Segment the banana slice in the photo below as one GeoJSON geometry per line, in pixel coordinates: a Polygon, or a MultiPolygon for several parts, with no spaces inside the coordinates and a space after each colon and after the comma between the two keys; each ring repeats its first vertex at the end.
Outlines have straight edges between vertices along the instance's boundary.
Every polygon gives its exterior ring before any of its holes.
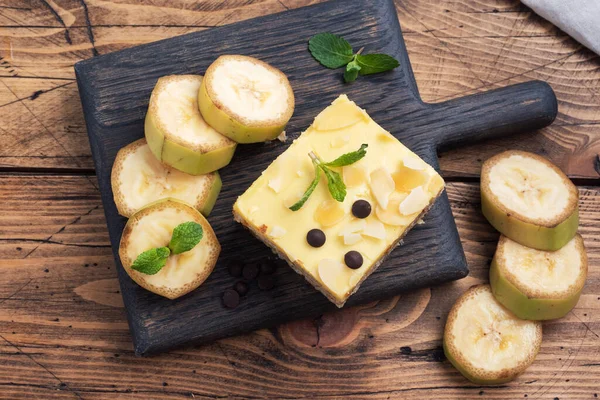
{"type": "Polygon", "coordinates": [[[578,233],[572,240],[559,250],[552,252],[536,250],[521,245],[505,237],[501,236],[490,270],[490,282],[494,296],[502,304],[520,318],[531,320],[543,320],[559,318],[567,314],[577,303],[583,289],[587,274],[587,258],[582,238],[578,233]]]}
{"type": "Polygon", "coordinates": [[[161,199],[172,198],[185,202],[193,206],[205,216],[209,215],[215,203],[221,188],[222,183],[219,174],[215,172],[209,174],[195,176],[184,173],[160,163],[153,155],[145,139],[140,139],[119,150],[112,168],[111,181],[114,198],[119,214],[128,218],[143,207],[161,199]]]}
{"type": "Polygon", "coordinates": [[[544,158],[534,154],[520,151],[506,151],[487,160],[483,166],[481,176],[481,197],[483,213],[493,227],[509,238],[525,246],[541,250],[558,250],[572,239],[578,228],[578,190],[561,170],[544,158]]]}
{"type": "Polygon", "coordinates": [[[236,147],[236,143],[220,134],[205,122],[198,109],[197,94],[203,79],[198,75],[172,75],[159,78],[152,93],[145,122],[145,134],[148,145],[157,159],[174,168],[192,175],[201,175],[215,171],[227,165],[233,156],[236,147]]]}
{"type": "Polygon", "coordinates": [[[223,55],[211,64],[207,70],[198,95],[198,100],[201,113],[205,120],[220,133],[239,143],[248,143],[261,142],[275,139],[282,132],[293,113],[294,107],[294,94],[287,78],[281,71],[264,62],[254,58],[240,55],[223,55]]]}
{"type": "Polygon", "coordinates": [[[480,285],[469,288],[454,304],[449,314],[444,333],[443,344],[445,354],[449,361],[469,380],[478,384],[497,384],[510,381],[524,371],[534,360],[541,346],[542,334],[541,322],[522,320],[518,318],[495,300],[489,285],[480,285]]]}
{"type": "Polygon", "coordinates": [[[184,295],[195,289],[205,281],[214,268],[221,249],[218,241],[208,221],[195,209],[181,202],[173,200],[164,200],[151,205],[134,214],[127,222],[120,241],[119,254],[122,265],[130,277],[138,284],[149,291],[170,299],[174,299],[184,295]],[[203,237],[199,244],[190,250],[179,254],[171,254],[168,258],[166,265],[157,273],[153,275],[148,275],[132,269],[131,265],[140,254],[149,249],[167,246],[171,239],[174,228],[182,223],[192,221],[201,225],[203,229],[203,237]]]}

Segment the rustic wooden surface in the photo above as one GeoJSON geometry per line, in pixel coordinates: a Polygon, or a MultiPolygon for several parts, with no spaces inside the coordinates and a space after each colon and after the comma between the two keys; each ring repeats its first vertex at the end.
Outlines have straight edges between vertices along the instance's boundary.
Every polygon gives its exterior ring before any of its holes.
{"type": "MultiPolygon", "coordinates": [[[[518,133],[529,134],[533,130],[548,126],[557,116],[557,98],[547,83],[532,81],[455,99],[439,104],[424,104],[419,99],[392,0],[337,0],[201,32],[197,32],[89,59],[75,65],[77,82],[113,251],[118,249],[126,220],[117,213],[110,181],[113,162],[119,149],[143,136],[144,119],[153,87],[161,75],[203,72],[214,60],[215,54],[243,54],[255,56],[281,69],[289,78],[295,93],[295,111],[286,128],[290,142],[312,123],[314,116],[343,92],[366,108],[370,116],[430,164],[437,166],[437,150],[518,133]],[[306,39],[315,33],[329,30],[332,26],[358,48],[364,47],[371,52],[390,54],[400,61],[400,66],[392,73],[362,79],[350,85],[342,85],[340,72],[323,69],[307,51],[306,39]]],[[[277,325],[302,318],[313,318],[331,310],[332,304],[290,268],[279,268],[275,275],[276,287],[269,291],[253,290],[234,312],[222,306],[221,295],[237,281],[227,273],[227,265],[236,260],[259,261],[271,257],[273,252],[241,226],[232,222],[232,204],[289,145],[276,141],[262,145],[239,146],[231,163],[219,171],[223,184],[218,200],[208,219],[223,249],[214,270],[200,289],[176,301],[158,297],[141,288],[125,273],[117,256],[116,264],[136,355],[148,355],[186,345],[198,344],[277,325]]],[[[469,272],[447,196],[443,193],[425,219],[425,223],[411,230],[400,249],[394,251],[347,302],[347,306],[360,305],[409,291],[464,278],[469,272]]]]}
{"type": "Polygon", "coordinates": [[[4,261],[0,267],[0,398],[141,399],[214,398],[393,398],[493,398],[592,399],[600,395],[600,274],[598,270],[600,202],[597,155],[600,145],[599,105],[600,89],[599,58],[514,0],[453,1],[407,0],[396,1],[418,86],[425,101],[437,101],[529,79],[544,79],[552,85],[559,99],[559,117],[553,125],[527,138],[505,139],[442,154],[443,175],[452,180],[448,192],[471,270],[470,276],[461,281],[307,321],[145,359],[134,358],[96,184],[72,68],[75,61],[130,46],[312,3],[304,0],[227,1],[185,2],[181,1],[1,0],[0,9],[0,245],[4,261]],[[444,360],[440,349],[442,326],[451,303],[468,286],[487,279],[487,268],[498,238],[480,215],[477,183],[460,183],[477,177],[481,160],[505,148],[525,149],[548,156],[581,184],[582,231],[590,257],[590,275],[579,305],[564,319],[545,324],[542,350],[533,366],[518,380],[500,387],[478,387],[467,382],[444,360]]]}

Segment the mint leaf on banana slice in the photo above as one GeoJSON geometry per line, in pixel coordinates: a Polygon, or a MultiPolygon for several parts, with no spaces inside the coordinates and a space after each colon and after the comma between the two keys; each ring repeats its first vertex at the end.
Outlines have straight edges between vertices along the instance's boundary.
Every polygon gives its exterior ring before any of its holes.
{"type": "Polygon", "coordinates": [[[190,175],[170,167],[158,161],[151,151],[145,139],[140,139],[120,149],[113,165],[111,176],[111,182],[115,204],[120,215],[129,217],[142,208],[160,199],[173,198],[188,203],[207,217],[210,213],[218,197],[222,184],[218,172],[201,175],[190,175]]]}
{"type": "Polygon", "coordinates": [[[535,154],[519,151],[506,151],[489,159],[483,164],[481,176],[481,190],[482,212],[492,226],[509,238],[525,246],[541,250],[558,250],[573,238],[578,228],[578,191],[576,187],[560,169],[544,158],[535,154]]]}
{"type": "Polygon", "coordinates": [[[534,360],[541,346],[542,334],[542,326],[540,322],[520,319],[500,304],[494,297],[489,285],[480,285],[469,288],[456,302],[449,313],[444,332],[443,345],[446,357],[466,378],[477,384],[486,385],[500,384],[510,381],[523,372],[534,360]]]}
{"type": "Polygon", "coordinates": [[[198,107],[198,91],[203,81],[202,75],[172,75],[159,78],[151,95],[148,110],[145,121],[145,136],[149,147],[156,158],[165,164],[186,173],[194,175],[203,175],[217,170],[227,165],[233,156],[236,146],[235,142],[220,134],[203,119],[198,107]]]}
{"type": "Polygon", "coordinates": [[[588,267],[587,258],[582,237],[578,234],[559,250],[553,252],[537,250],[523,246],[501,235],[498,245],[490,270],[490,283],[495,298],[502,304],[520,318],[532,320],[544,320],[560,318],[564,316],[577,304],[585,283],[588,267]]]}
{"type": "Polygon", "coordinates": [[[170,199],[154,203],[140,210],[129,219],[122,234],[119,250],[119,256],[124,269],[135,282],[149,291],[170,299],[174,299],[184,295],[195,289],[205,281],[213,270],[220,252],[220,245],[208,221],[195,209],[182,202],[170,199]]]}
{"type": "Polygon", "coordinates": [[[222,55],[208,67],[198,94],[199,107],[203,117],[214,129],[237,143],[249,143],[262,142],[275,139],[283,132],[294,111],[295,102],[292,88],[285,74],[267,63],[252,57],[237,55],[222,55]]]}

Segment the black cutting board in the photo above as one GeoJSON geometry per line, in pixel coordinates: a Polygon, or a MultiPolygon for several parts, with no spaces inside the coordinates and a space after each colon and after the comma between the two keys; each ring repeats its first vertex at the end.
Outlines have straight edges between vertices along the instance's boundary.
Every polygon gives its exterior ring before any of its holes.
{"type": "MultiPolygon", "coordinates": [[[[289,144],[278,142],[239,146],[230,165],[221,170],[223,189],[209,219],[223,247],[215,271],[201,287],[182,298],[172,301],[150,293],[135,284],[124,271],[118,258],[119,241],[126,219],[118,215],[112,196],[110,173],[117,150],[143,136],[143,123],[150,94],[158,78],[170,74],[202,74],[220,54],[242,54],[257,57],[277,67],[287,74],[295,92],[296,110],[286,130],[294,138],[310,125],[314,117],[343,92],[367,111],[371,117],[429,163],[437,168],[437,150],[497,136],[531,131],[550,124],[556,116],[557,104],[553,91],[546,83],[534,81],[439,104],[424,104],[419,96],[392,0],[336,0],[312,6],[169,39],[93,58],[76,64],[75,70],[115,259],[136,353],[148,354],[187,344],[204,342],[322,313],[335,307],[290,268],[279,268],[276,273],[277,287],[270,291],[261,291],[254,285],[236,310],[222,307],[221,294],[236,282],[227,272],[227,263],[235,259],[261,260],[272,253],[232,219],[232,203],[289,144]],[[363,77],[351,84],[343,84],[341,70],[329,70],[319,65],[308,52],[307,41],[312,35],[325,31],[342,35],[357,49],[364,46],[367,53],[386,52],[400,60],[401,66],[392,72],[363,77]]],[[[405,238],[404,245],[396,249],[377,271],[370,276],[348,302],[350,306],[392,296],[398,293],[461,278],[469,272],[448,200],[444,193],[425,218],[425,224],[416,226],[405,238]]]]}

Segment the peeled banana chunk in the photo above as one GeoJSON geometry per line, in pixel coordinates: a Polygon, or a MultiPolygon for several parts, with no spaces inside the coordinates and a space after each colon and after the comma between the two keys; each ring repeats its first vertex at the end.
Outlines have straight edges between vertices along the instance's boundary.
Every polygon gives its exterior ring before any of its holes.
{"type": "Polygon", "coordinates": [[[495,300],[489,285],[479,285],[470,288],[454,304],[449,314],[444,333],[443,344],[446,357],[465,377],[475,383],[484,385],[508,382],[523,372],[534,360],[541,346],[542,334],[541,322],[521,320],[495,300]]]}
{"type": "Polygon", "coordinates": [[[172,198],[188,203],[206,216],[209,215],[215,203],[221,188],[221,180],[219,174],[215,172],[204,175],[190,175],[165,165],[158,161],[151,151],[145,139],[140,139],[126,146],[119,151],[114,162],[111,177],[111,181],[114,198],[119,214],[129,217],[142,208],[161,199],[172,198]]]}
{"type": "Polygon", "coordinates": [[[207,70],[198,95],[198,103],[203,117],[214,129],[238,143],[247,143],[262,142],[275,139],[281,134],[293,113],[295,104],[293,91],[286,75],[279,70],[260,60],[250,57],[238,55],[225,55],[219,57],[207,70]]]}
{"type": "Polygon", "coordinates": [[[541,250],[558,250],[573,238],[578,228],[578,191],[576,187],[560,169],[546,159],[535,154],[519,151],[506,151],[487,160],[483,166],[481,176],[481,190],[482,212],[492,226],[509,238],[525,246],[541,250]]]}
{"type": "Polygon", "coordinates": [[[201,175],[215,171],[227,165],[233,156],[236,146],[235,142],[219,133],[208,124],[202,117],[198,108],[198,91],[203,80],[201,75],[172,75],[159,78],[151,96],[145,122],[145,136],[148,144],[155,157],[163,163],[188,174],[201,175]]]}
{"type": "Polygon", "coordinates": [[[588,267],[587,258],[582,237],[577,233],[574,238],[559,250],[553,252],[536,250],[521,245],[505,237],[501,236],[490,270],[490,282],[494,295],[498,301],[520,318],[532,320],[545,320],[559,318],[567,314],[578,302],[586,280],[588,267]]]}
{"type": "Polygon", "coordinates": [[[151,205],[134,214],[128,221],[122,235],[119,251],[120,260],[125,270],[136,283],[149,291],[170,299],[174,299],[184,295],[195,289],[205,281],[213,270],[220,252],[220,245],[208,221],[195,209],[181,202],[170,200],[164,200],[151,205]],[[166,265],[157,273],[153,275],[148,275],[130,268],[132,264],[141,253],[150,249],[167,246],[171,239],[174,228],[182,223],[191,221],[196,222],[203,227],[203,236],[199,244],[188,251],[178,254],[171,254],[168,258],[166,265]]]}

